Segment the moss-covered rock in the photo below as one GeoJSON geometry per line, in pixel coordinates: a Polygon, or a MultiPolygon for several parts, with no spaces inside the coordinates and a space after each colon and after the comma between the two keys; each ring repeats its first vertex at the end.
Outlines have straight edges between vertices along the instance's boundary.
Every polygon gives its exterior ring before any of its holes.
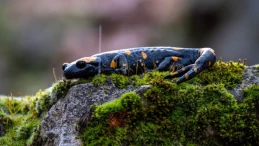
{"type": "Polygon", "coordinates": [[[50,88],[45,90],[41,90],[34,96],[28,96],[21,98],[16,98],[10,97],[0,98],[0,145],[66,145],[78,145],[82,144],[87,145],[259,145],[259,119],[259,84],[259,72],[258,67],[247,67],[240,63],[230,62],[226,63],[219,61],[214,64],[214,66],[204,71],[193,79],[179,85],[175,84],[177,79],[165,80],[162,78],[170,72],[163,72],[153,71],[141,75],[127,76],[115,74],[107,75],[102,74],[85,80],[61,80],[56,83],[50,88]],[[241,102],[236,101],[237,96],[230,91],[236,91],[236,89],[242,91],[237,93],[243,96],[241,102]],[[144,89],[140,86],[149,84],[152,86],[144,89]]]}
{"type": "Polygon", "coordinates": [[[61,80],[53,85],[53,87],[45,90],[41,90],[34,96],[27,96],[19,98],[9,97],[4,97],[0,98],[0,145],[12,146],[35,145],[41,145],[42,141],[40,134],[40,126],[42,119],[50,108],[53,105],[60,99],[65,96],[69,89],[73,86],[77,84],[88,82],[87,80],[70,80],[72,81],[61,80]]]}
{"type": "Polygon", "coordinates": [[[247,98],[243,103],[238,104],[234,97],[226,90],[223,84],[211,84],[203,87],[194,85],[178,86],[174,83],[171,83],[160,78],[156,78],[152,83],[152,88],[146,91],[145,95],[140,100],[139,96],[134,93],[128,93],[113,101],[99,106],[95,106],[94,113],[91,118],[88,127],[82,136],[85,145],[173,145],[233,145],[237,144],[248,145],[259,145],[259,137],[258,132],[259,126],[257,114],[257,109],[256,103],[258,85],[250,87],[245,92],[247,98]],[[133,102],[135,106],[132,108],[131,104],[124,104],[124,98],[131,99],[129,103],[133,102]],[[252,101],[248,102],[250,97],[252,101]]]}

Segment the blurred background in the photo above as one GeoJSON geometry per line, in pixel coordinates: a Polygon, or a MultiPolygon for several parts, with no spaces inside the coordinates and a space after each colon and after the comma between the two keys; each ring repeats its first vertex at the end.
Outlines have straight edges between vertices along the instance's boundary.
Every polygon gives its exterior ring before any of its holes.
{"type": "Polygon", "coordinates": [[[54,81],[52,70],[55,68],[57,76],[60,80],[62,77],[61,65],[65,62],[70,62],[82,57],[92,55],[99,52],[98,45],[98,33],[99,25],[102,25],[102,51],[143,46],[169,46],[198,48],[201,47],[210,47],[215,50],[218,58],[222,56],[224,61],[243,59],[248,59],[247,63],[251,65],[259,63],[259,0],[253,0],[238,1],[232,0],[197,0],[193,1],[187,0],[111,0],[107,1],[101,0],[34,0],[25,0],[21,1],[11,0],[0,0],[0,94],[10,95],[11,91],[15,96],[19,92],[25,95],[35,94],[40,89],[44,89],[51,86],[54,81]]]}

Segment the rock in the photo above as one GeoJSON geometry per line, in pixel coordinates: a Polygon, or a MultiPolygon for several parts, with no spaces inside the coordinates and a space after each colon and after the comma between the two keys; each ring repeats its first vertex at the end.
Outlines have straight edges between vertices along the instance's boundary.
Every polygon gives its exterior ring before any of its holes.
{"type": "Polygon", "coordinates": [[[255,66],[251,66],[247,67],[244,71],[244,73],[242,83],[237,86],[237,87],[230,91],[229,92],[234,95],[235,99],[237,99],[237,101],[242,102],[244,100],[243,93],[243,89],[245,89],[249,87],[254,84],[259,84],[259,69],[255,66]]]}
{"type": "MultiPolygon", "coordinates": [[[[40,137],[42,141],[42,145],[47,146],[78,146],[82,145],[80,139],[75,138],[80,131],[76,130],[75,128],[79,121],[83,117],[89,117],[90,113],[90,109],[91,105],[96,104],[100,104],[114,99],[120,97],[123,93],[135,90],[131,85],[124,89],[118,89],[112,84],[105,85],[101,87],[95,87],[91,82],[86,84],[81,84],[73,86],[69,91],[65,97],[61,99],[54,105],[50,109],[47,114],[44,118],[40,126],[41,130],[40,133],[40,137]]],[[[144,89],[149,87],[143,87],[144,89]]],[[[87,122],[87,119],[84,120],[87,122]]],[[[141,92],[141,90],[138,91],[141,92]]]]}

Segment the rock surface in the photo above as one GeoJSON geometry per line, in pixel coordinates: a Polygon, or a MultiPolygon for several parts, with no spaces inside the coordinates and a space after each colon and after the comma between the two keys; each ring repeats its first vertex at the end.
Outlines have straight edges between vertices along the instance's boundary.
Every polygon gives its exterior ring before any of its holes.
{"type": "Polygon", "coordinates": [[[245,89],[249,87],[254,84],[259,84],[259,69],[255,66],[250,66],[246,68],[244,72],[242,83],[237,86],[237,87],[230,91],[229,92],[234,95],[235,99],[236,99],[240,102],[243,101],[244,97],[243,96],[243,89],[245,89]]]}
{"type": "Polygon", "coordinates": [[[69,91],[65,97],[59,100],[56,104],[52,106],[43,120],[40,127],[41,129],[40,136],[42,140],[42,145],[47,146],[81,146],[81,141],[75,137],[77,132],[75,128],[78,121],[83,117],[89,117],[90,112],[90,108],[92,104],[100,104],[114,99],[119,97],[123,93],[135,90],[132,86],[128,86],[128,87],[124,89],[120,89],[116,88],[113,84],[109,84],[101,87],[95,87],[92,83],[82,84],[73,86],[69,91]]]}

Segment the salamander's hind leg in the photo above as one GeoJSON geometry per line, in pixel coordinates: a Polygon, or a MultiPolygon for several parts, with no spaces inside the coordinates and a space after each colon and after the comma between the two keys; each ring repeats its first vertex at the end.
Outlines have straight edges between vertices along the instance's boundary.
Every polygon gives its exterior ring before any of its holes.
{"type": "Polygon", "coordinates": [[[201,72],[206,69],[212,65],[216,62],[216,56],[213,49],[208,48],[204,48],[199,50],[200,54],[200,57],[196,60],[194,64],[191,64],[175,72],[171,73],[164,77],[166,79],[177,77],[181,77],[177,80],[177,84],[179,84],[183,82],[191,79],[197,75],[201,72]]]}
{"type": "Polygon", "coordinates": [[[182,62],[182,58],[174,56],[170,57],[166,57],[158,66],[157,70],[160,71],[168,71],[172,69],[173,68],[179,68],[183,67],[182,62]]]}
{"type": "Polygon", "coordinates": [[[170,57],[166,57],[158,66],[157,70],[160,71],[165,71],[170,69],[170,65],[172,61],[172,58],[170,57]]]}
{"type": "Polygon", "coordinates": [[[116,73],[127,75],[128,73],[128,63],[126,57],[122,54],[118,54],[120,55],[116,55],[112,60],[112,61],[110,65],[111,68],[114,68],[116,73]]]}

